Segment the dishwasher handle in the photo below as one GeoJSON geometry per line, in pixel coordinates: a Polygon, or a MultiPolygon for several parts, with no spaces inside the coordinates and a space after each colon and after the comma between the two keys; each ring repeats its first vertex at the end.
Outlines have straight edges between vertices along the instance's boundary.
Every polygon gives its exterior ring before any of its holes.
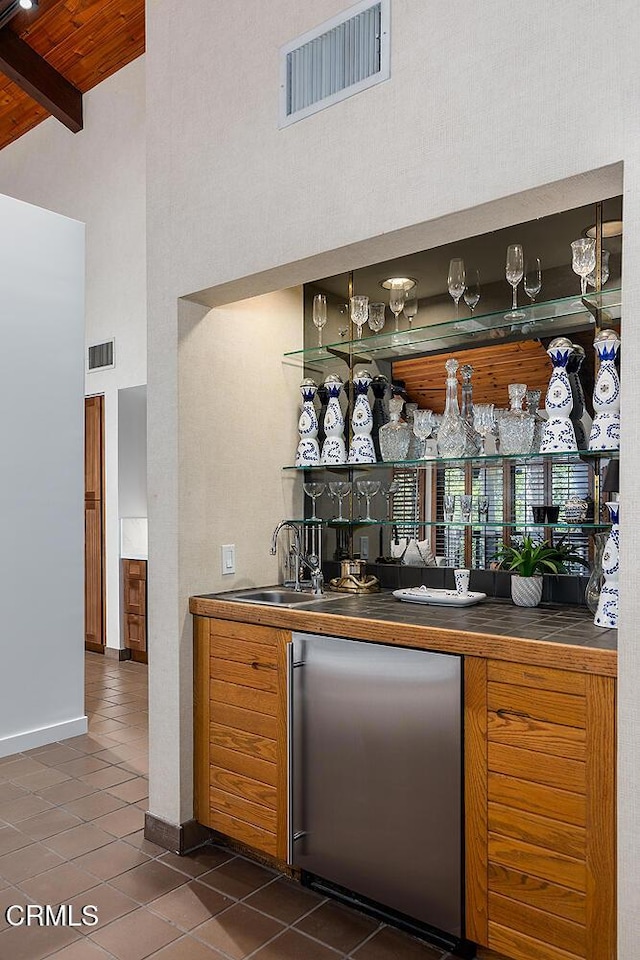
{"type": "Polygon", "coordinates": [[[288,813],[287,862],[292,866],[296,862],[295,847],[307,834],[303,827],[304,798],[301,754],[303,717],[302,710],[302,692],[304,659],[301,648],[303,644],[294,637],[287,650],[287,685],[288,699],[287,703],[288,755],[288,813]]]}

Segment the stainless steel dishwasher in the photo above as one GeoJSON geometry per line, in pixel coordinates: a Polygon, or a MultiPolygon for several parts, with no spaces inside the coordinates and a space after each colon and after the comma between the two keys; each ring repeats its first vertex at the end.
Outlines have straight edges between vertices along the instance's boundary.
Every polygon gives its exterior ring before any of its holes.
{"type": "Polygon", "coordinates": [[[294,632],[290,655],[290,790],[289,843],[290,861],[308,882],[378,911],[385,916],[385,909],[457,939],[462,936],[462,677],[461,657],[393,646],[294,632]]]}

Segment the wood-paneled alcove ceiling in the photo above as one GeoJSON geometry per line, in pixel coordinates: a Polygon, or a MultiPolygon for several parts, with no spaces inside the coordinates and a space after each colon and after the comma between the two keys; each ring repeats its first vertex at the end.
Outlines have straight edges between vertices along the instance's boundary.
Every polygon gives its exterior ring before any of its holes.
{"type": "MultiPolygon", "coordinates": [[[[37,8],[17,13],[0,31],[0,60],[4,44],[12,53],[15,47],[14,38],[18,38],[40,57],[78,91],[83,94],[142,54],[145,47],[145,0],[40,0],[37,8]]],[[[10,143],[51,115],[50,111],[4,74],[0,72],[0,149],[10,143]]],[[[0,22],[7,8],[13,7],[13,0],[0,0],[0,22]]],[[[21,49],[30,62],[30,51],[18,44],[18,57],[21,49]]]]}

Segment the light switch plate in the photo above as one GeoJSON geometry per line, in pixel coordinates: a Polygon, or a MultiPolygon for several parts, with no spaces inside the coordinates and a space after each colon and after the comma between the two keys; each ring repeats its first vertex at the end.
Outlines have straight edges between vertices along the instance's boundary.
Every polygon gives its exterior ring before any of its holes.
{"type": "Polygon", "coordinates": [[[222,574],[223,575],[235,574],[235,544],[227,544],[221,546],[221,552],[222,574]]]}
{"type": "Polygon", "coordinates": [[[363,560],[369,560],[369,536],[360,536],[360,558],[363,560]]]}

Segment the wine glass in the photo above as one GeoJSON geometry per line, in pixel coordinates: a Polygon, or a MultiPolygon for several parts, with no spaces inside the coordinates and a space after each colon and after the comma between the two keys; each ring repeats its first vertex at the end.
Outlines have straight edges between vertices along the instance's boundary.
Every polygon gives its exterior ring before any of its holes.
{"type": "Polygon", "coordinates": [[[318,346],[322,346],[322,328],[326,325],[327,319],[327,302],[326,295],[322,294],[316,294],[313,299],[312,319],[314,324],[318,330],[318,346]]]}
{"type": "Polygon", "coordinates": [[[415,286],[406,292],[403,310],[408,322],[409,329],[411,329],[413,319],[417,316],[418,308],[417,283],[415,286]]]}
{"type": "Polygon", "coordinates": [[[571,243],[572,255],[572,267],[574,272],[580,276],[581,280],[581,295],[585,297],[587,290],[587,277],[595,269],[596,263],[595,238],[581,238],[571,243]]]}
{"type": "Polygon", "coordinates": [[[356,485],[357,491],[359,496],[364,496],[366,504],[366,516],[362,519],[369,522],[375,519],[371,517],[370,508],[370,504],[371,498],[377,494],[380,490],[381,485],[381,481],[361,480],[357,480],[356,485]]]}
{"type": "Polygon", "coordinates": [[[485,456],[485,450],[486,438],[492,431],[495,423],[494,406],[493,402],[488,404],[475,404],[473,408],[474,428],[480,434],[482,442],[481,447],[480,454],[485,456]]]}
{"type": "Polygon", "coordinates": [[[540,258],[535,258],[525,263],[524,284],[524,289],[526,294],[533,303],[540,292],[542,284],[541,263],[540,258]]]}
{"type": "Polygon", "coordinates": [[[464,291],[463,298],[470,311],[472,318],[474,310],[478,303],[481,295],[479,270],[470,270],[468,275],[467,284],[464,291]]]}
{"type": "Polygon", "coordinates": [[[420,459],[427,459],[426,446],[426,441],[429,437],[433,428],[433,411],[429,409],[426,410],[416,410],[414,414],[414,425],[413,430],[415,435],[421,442],[421,448],[420,459]]]}
{"type": "Polygon", "coordinates": [[[326,487],[325,483],[319,482],[307,482],[303,484],[303,490],[312,500],[312,513],[310,519],[315,520],[319,519],[316,513],[316,501],[325,491],[326,487]]]}
{"type": "Polygon", "coordinates": [[[399,315],[403,309],[406,297],[406,290],[403,282],[399,281],[393,281],[390,286],[389,301],[389,306],[395,318],[395,331],[399,332],[399,315]]]}
{"type": "Polygon", "coordinates": [[[455,303],[455,315],[457,320],[459,313],[459,301],[464,292],[466,284],[466,276],[464,262],[461,258],[455,258],[450,260],[448,276],[448,291],[455,303]]]}
{"type": "Polygon", "coordinates": [[[522,279],[524,273],[523,258],[523,247],[519,244],[508,245],[506,257],[505,275],[508,282],[513,288],[512,310],[505,315],[507,319],[516,320],[524,319],[525,314],[517,309],[517,287],[522,279]]]}
{"type": "MultiPolygon", "coordinates": [[[[604,286],[609,278],[609,263],[610,251],[603,249],[601,252],[601,286],[604,286]]],[[[595,287],[596,285],[596,271],[594,266],[593,270],[587,277],[587,281],[590,286],[595,287]]]]}
{"type": "Polygon", "coordinates": [[[368,324],[371,330],[375,333],[381,332],[385,324],[385,315],[386,305],[382,302],[369,303],[369,309],[368,324]]]}
{"type": "Polygon", "coordinates": [[[390,512],[391,508],[391,497],[398,491],[399,487],[398,481],[394,480],[388,484],[382,484],[381,490],[386,502],[386,519],[391,521],[391,516],[390,512]]]}
{"type": "Polygon", "coordinates": [[[329,490],[332,497],[338,499],[339,505],[339,510],[337,518],[335,518],[337,522],[345,522],[342,510],[342,503],[345,498],[350,495],[352,487],[351,481],[333,481],[329,483],[329,490]]]}
{"type": "Polygon", "coordinates": [[[367,321],[369,313],[369,297],[361,295],[357,295],[350,298],[350,313],[352,322],[357,326],[357,339],[362,339],[362,327],[367,321]]]}

